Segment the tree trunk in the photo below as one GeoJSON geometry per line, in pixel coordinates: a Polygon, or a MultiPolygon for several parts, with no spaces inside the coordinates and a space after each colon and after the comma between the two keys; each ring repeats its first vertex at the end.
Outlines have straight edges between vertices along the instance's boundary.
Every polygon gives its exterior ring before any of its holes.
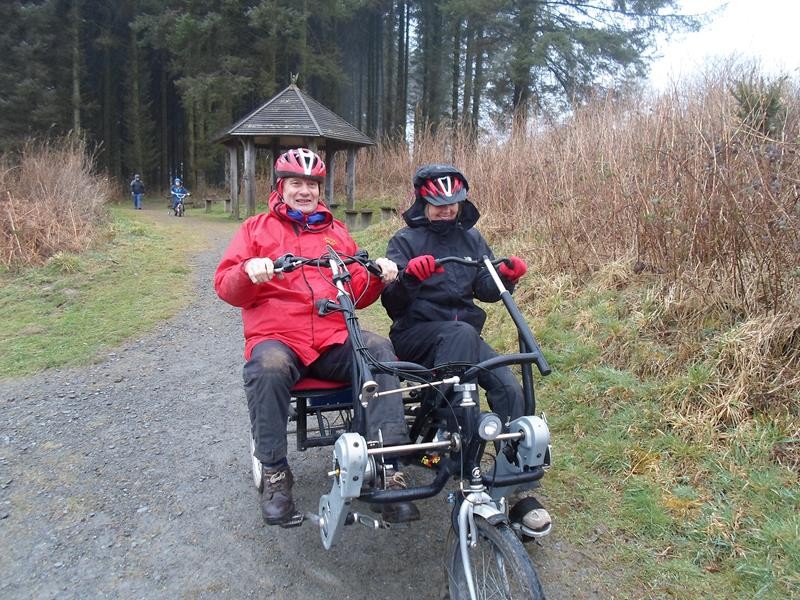
{"type": "Polygon", "coordinates": [[[129,129],[129,143],[131,144],[130,165],[136,173],[143,173],[144,162],[141,118],[142,114],[140,84],[139,55],[135,29],[131,28],[129,43],[130,63],[129,70],[130,84],[128,101],[130,118],[128,123],[129,129]]]}
{"type": "MultiPolygon", "coordinates": [[[[381,102],[383,109],[382,131],[391,136],[395,127],[395,119],[394,115],[395,109],[396,84],[397,82],[396,69],[397,47],[391,43],[387,43],[387,47],[385,55],[384,91],[381,102]]],[[[385,31],[391,36],[394,34],[396,25],[396,10],[395,3],[391,2],[390,8],[387,12],[385,27],[385,31]]]]}
{"type": "Polygon", "coordinates": [[[367,133],[374,136],[377,134],[378,121],[377,117],[379,100],[377,92],[378,88],[380,53],[380,19],[376,17],[375,10],[369,11],[366,55],[367,71],[366,107],[367,107],[366,121],[367,133]]]}
{"type": "MultiPolygon", "coordinates": [[[[196,159],[196,109],[197,111],[196,101],[191,97],[187,103],[187,127],[186,131],[188,136],[188,167],[187,171],[193,175],[196,173],[195,169],[196,159]]],[[[185,178],[184,174],[180,175],[185,178]]]]}
{"type": "Polygon", "coordinates": [[[517,20],[517,31],[514,39],[512,59],[509,68],[513,85],[512,99],[513,121],[513,133],[524,133],[527,122],[531,83],[531,70],[529,64],[531,49],[531,37],[536,16],[534,12],[535,7],[531,5],[525,5],[520,9],[517,20]]]}
{"type": "Polygon", "coordinates": [[[377,38],[374,58],[376,65],[375,100],[375,106],[376,112],[375,119],[376,127],[375,134],[377,140],[383,137],[384,103],[382,102],[385,92],[385,78],[386,76],[384,68],[384,27],[382,15],[380,11],[376,11],[375,15],[377,38]]]}
{"type": "Polygon", "coordinates": [[[420,34],[422,38],[423,81],[422,88],[422,112],[423,122],[420,126],[430,126],[434,131],[440,121],[442,109],[444,88],[443,83],[443,46],[442,42],[443,18],[437,2],[427,2],[422,5],[421,13],[423,21],[420,25],[420,34]]]}
{"type": "Polygon", "coordinates": [[[169,140],[168,117],[168,82],[166,69],[161,65],[160,80],[160,109],[161,113],[160,124],[160,137],[161,155],[159,181],[159,188],[164,181],[169,180],[169,140]]]}
{"type": "Polygon", "coordinates": [[[102,134],[103,144],[102,153],[106,169],[114,176],[119,177],[120,173],[116,172],[113,157],[114,148],[118,145],[115,138],[112,117],[116,112],[114,90],[112,82],[112,58],[111,54],[112,34],[110,30],[104,29],[102,36],[103,71],[102,92],[102,134]]]}
{"type": "Polygon", "coordinates": [[[452,74],[451,97],[451,121],[455,126],[459,117],[459,90],[461,66],[460,62],[461,56],[461,36],[462,26],[460,19],[454,19],[454,25],[452,59],[452,74]]]}
{"type": "Polygon", "coordinates": [[[481,95],[481,91],[484,84],[483,81],[483,33],[482,29],[477,29],[475,36],[475,66],[473,88],[473,95],[471,121],[471,125],[473,136],[477,136],[479,126],[481,95]]]}
{"type": "Polygon", "coordinates": [[[81,32],[81,0],[72,0],[70,15],[72,35],[71,37],[72,49],[72,94],[71,98],[72,110],[72,128],[77,133],[81,133],[81,42],[80,38],[81,32]]]}
{"type": "Polygon", "coordinates": [[[464,84],[461,113],[462,117],[462,125],[468,125],[470,113],[469,109],[472,98],[473,76],[473,68],[475,49],[475,36],[471,25],[468,25],[466,33],[466,52],[464,64],[464,84]]]}
{"type": "Polygon", "coordinates": [[[406,117],[407,105],[409,65],[409,45],[408,2],[405,0],[399,3],[398,11],[398,58],[397,81],[397,103],[395,111],[395,119],[397,135],[397,139],[404,140],[406,135],[406,117]]]}

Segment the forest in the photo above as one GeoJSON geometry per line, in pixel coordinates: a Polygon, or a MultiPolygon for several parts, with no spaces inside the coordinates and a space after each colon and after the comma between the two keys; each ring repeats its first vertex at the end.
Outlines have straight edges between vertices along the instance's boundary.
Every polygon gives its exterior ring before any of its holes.
{"type": "Polygon", "coordinates": [[[646,73],[656,36],[699,27],[699,17],[677,14],[677,0],[185,0],[36,0],[2,2],[0,11],[4,26],[0,36],[0,153],[18,150],[30,138],[50,138],[77,131],[96,154],[98,165],[116,181],[127,181],[136,172],[155,187],[165,186],[172,176],[181,176],[194,186],[224,182],[222,147],[214,142],[215,133],[270,99],[296,77],[299,87],[378,141],[407,142],[419,129],[453,125],[469,130],[474,138],[527,125],[532,116],[553,118],[599,94],[631,89],[646,73]]]}

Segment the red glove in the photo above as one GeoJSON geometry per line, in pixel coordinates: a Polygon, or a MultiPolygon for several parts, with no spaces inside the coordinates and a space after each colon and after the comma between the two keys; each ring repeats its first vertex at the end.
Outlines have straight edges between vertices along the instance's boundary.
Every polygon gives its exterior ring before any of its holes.
{"type": "Polygon", "coordinates": [[[423,255],[412,258],[408,263],[404,271],[420,281],[424,281],[434,273],[444,272],[444,267],[435,265],[435,258],[431,255],[423,255]]]}
{"type": "Polygon", "coordinates": [[[500,264],[498,270],[499,274],[505,277],[513,284],[517,282],[527,271],[527,267],[524,261],[518,257],[514,256],[507,258],[511,264],[511,267],[504,262],[500,264]]]}

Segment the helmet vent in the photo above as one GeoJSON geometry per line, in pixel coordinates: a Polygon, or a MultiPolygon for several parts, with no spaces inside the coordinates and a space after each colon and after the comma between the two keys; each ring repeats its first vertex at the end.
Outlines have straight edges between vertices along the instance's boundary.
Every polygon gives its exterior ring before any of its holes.
{"type": "Polygon", "coordinates": [[[308,176],[312,174],[312,170],[318,157],[314,152],[304,148],[300,148],[296,150],[297,162],[303,167],[304,174],[308,176]]]}

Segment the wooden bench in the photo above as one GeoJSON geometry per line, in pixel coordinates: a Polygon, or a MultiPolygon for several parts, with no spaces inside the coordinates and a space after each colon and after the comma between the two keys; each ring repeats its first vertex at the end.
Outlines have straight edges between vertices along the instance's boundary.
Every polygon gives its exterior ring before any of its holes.
{"type": "Polygon", "coordinates": [[[205,196],[204,199],[205,211],[210,212],[212,207],[214,203],[224,203],[225,211],[228,212],[230,211],[230,199],[226,197],[220,196],[205,196]]]}

